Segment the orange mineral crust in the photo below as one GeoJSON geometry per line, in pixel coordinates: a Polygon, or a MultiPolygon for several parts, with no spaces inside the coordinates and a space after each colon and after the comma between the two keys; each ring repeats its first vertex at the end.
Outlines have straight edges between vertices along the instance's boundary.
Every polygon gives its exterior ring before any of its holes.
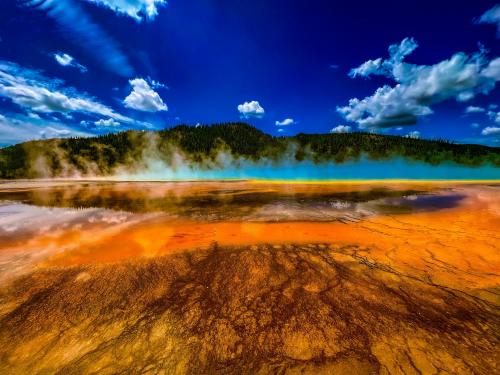
{"type": "Polygon", "coordinates": [[[336,184],[298,184],[247,182],[171,184],[92,184],[88,186],[28,187],[6,188],[1,194],[9,198],[4,221],[0,221],[0,277],[0,370],[5,373],[140,373],[244,373],[435,374],[491,374],[499,371],[498,352],[500,325],[500,187],[495,184],[412,183],[336,184]]]}
{"type": "MultiPolygon", "coordinates": [[[[130,226],[122,232],[99,228],[63,232],[56,236],[50,235],[30,240],[28,245],[37,248],[48,246],[63,248],[76,244],[72,251],[65,251],[48,259],[44,265],[71,265],[120,261],[132,257],[144,256],[149,257],[166,255],[183,250],[198,248],[208,248],[213,242],[223,246],[236,246],[258,244],[285,244],[330,243],[334,245],[355,244],[366,249],[357,250],[358,255],[410,272],[421,273],[433,278],[449,278],[448,282],[465,287],[469,285],[483,287],[499,283],[499,276],[494,273],[500,269],[500,253],[497,248],[500,241],[500,203],[495,192],[482,192],[479,197],[469,198],[461,206],[447,210],[413,214],[393,215],[382,215],[348,224],[337,222],[330,223],[306,222],[227,222],[207,223],[165,220],[161,218],[153,219],[130,226]],[[432,263],[444,263],[447,267],[440,267],[432,263]],[[457,278],[456,271],[461,271],[462,275],[457,278]]],[[[20,244],[23,248],[28,244],[20,244]]]]}

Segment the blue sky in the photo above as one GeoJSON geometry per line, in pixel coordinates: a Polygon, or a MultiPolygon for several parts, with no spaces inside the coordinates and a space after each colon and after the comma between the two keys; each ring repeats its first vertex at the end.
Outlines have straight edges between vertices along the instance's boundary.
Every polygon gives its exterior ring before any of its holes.
{"type": "Polygon", "coordinates": [[[0,147],[29,139],[92,135],[131,129],[160,129],[181,123],[196,124],[244,120],[273,135],[354,131],[359,130],[428,138],[443,138],[459,142],[499,145],[500,135],[500,7],[496,1],[330,1],[256,0],[250,1],[214,0],[121,0],[5,0],[0,13],[0,147]]]}

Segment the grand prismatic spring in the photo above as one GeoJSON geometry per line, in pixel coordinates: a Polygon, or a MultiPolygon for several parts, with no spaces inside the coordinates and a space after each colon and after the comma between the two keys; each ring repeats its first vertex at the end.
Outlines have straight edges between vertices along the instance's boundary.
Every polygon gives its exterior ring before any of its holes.
{"type": "Polygon", "coordinates": [[[500,375],[500,0],[318,0],[0,0],[0,375],[500,375]]]}
{"type": "Polygon", "coordinates": [[[5,182],[0,185],[0,373],[5,374],[116,374],[215,374],[493,374],[499,372],[500,305],[500,184],[456,182],[370,182],[304,183],[245,181],[179,182],[31,182],[5,182]]]}

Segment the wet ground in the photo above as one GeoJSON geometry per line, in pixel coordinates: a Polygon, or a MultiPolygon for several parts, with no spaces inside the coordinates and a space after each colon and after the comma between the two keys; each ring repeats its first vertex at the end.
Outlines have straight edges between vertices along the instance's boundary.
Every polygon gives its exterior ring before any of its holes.
{"type": "Polygon", "coordinates": [[[6,374],[77,373],[253,374],[257,373],[364,374],[492,374],[500,372],[500,184],[374,183],[300,184],[216,181],[207,183],[106,183],[29,182],[0,184],[0,372],[6,374]]]}

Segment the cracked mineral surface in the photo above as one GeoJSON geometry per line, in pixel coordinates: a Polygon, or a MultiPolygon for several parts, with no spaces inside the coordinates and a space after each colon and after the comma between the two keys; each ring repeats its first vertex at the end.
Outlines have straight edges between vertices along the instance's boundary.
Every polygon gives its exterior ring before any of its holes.
{"type": "Polygon", "coordinates": [[[298,184],[249,182],[163,183],[57,182],[0,183],[0,374],[479,374],[500,374],[500,184],[484,184],[407,182],[331,184],[298,184]]]}

